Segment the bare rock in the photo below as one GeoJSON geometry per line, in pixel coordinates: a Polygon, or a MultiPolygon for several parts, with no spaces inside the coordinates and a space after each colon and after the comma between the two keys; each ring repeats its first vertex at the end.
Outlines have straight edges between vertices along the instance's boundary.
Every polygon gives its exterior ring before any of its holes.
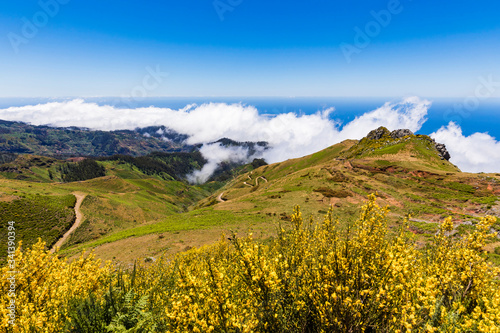
{"type": "Polygon", "coordinates": [[[414,134],[411,130],[407,129],[398,129],[391,132],[390,135],[393,139],[397,139],[410,135],[414,135],[414,134]]]}
{"type": "Polygon", "coordinates": [[[384,135],[390,135],[390,133],[388,129],[384,127],[380,127],[376,129],[369,132],[366,138],[370,140],[377,140],[381,139],[384,135]]]}
{"type": "Polygon", "coordinates": [[[447,150],[445,145],[440,143],[435,143],[435,146],[438,152],[439,152],[439,157],[440,155],[441,159],[449,160],[451,157],[448,151],[447,150]]]}

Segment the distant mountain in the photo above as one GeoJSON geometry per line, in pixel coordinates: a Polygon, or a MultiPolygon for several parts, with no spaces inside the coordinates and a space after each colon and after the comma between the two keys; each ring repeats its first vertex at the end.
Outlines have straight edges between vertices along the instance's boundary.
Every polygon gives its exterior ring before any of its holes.
{"type": "Polygon", "coordinates": [[[60,128],[45,126],[36,126],[23,123],[0,120],[0,153],[29,154],[57,157],[88,156],[111,156],[117,154],[136,156],[145,155],[152,152],[188,152],[194,150],[194,146],[188,145],[183,142],[188,137],[162,126],[149,127],[133,130],[99,131],[76,127],[60,128]]]}
{"type": "MultiPolygon", "coordinates": [[[[50,180],[80,180],[89,179],[101,174],[95,165],[90,173],[87,169],[92,164],[88,161],[85,167],[70,162],[82,162],[72,159],[76,157],[86,157],[96,159],[128,163],[148,175],[156,175],[166,179],[186,180],[186,175],[202,168],[207,161],[198,151],[204,144],[190,145],[186,143],[187,135],[178,133],[164,126],[152,126],[131,130],[101,131],[75,127],[61,128],[46,126],[36,126],[23,123],[0,120],[0,172],[10,178],[40,181],[48,181],[48,174],[32,172],[31,168],[41,163],[55,164],[50,169],[50,180]],[[57,162],[52,159],[41,159],[42,156],[65,160],[71,163],[57,162]],[[31,157],[21,158],[15,162],[19,155],[35,155],[31,157]]],[[[224,182],[240,172],[245,162],[221,161],[208,181],[224,182]]],[[[219,144],[226,148],[241,147],[247,151],[248,160],[258,152],[268,149],[268,142],[238,142],[225,137],[208,144],[219,144]]],[[[262,158],[253,161],[253,166],[267,164],[262,158]]]]}
{"type": "Polygon", "coordinates": [[[219,143],[221,146],[226,147],[240,147],[247,148],[248,150],[248,156],[251,156],[258,152],[258,150],[265,150],[269,148],[269,146],[268,142],[264,141],[253,142],[247,141],[243,142],[235,141],[231,139],[227,138],[222,138],[212,143],[219,143]]]}

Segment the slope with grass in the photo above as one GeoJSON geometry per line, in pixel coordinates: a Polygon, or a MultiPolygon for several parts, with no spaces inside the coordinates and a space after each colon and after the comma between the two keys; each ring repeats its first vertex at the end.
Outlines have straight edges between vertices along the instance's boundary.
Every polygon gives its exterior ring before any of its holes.
{"type": "MultiPolygon", "coordinates": [[[[14,168],[22,174],[29,175],[23,180],[11,179],[8,171],[0,172],[0,187],[0,235],[5,238],[9,221],[16,221],[16,241],[22,241],[26,246],[35,243],[39,237],[50,247],[72,226],[75,219],[75,196],[71,193],[80,192],[87,194],[80,207],[84,217],[83,223],[75,230],[64,244],[63,248],[85,242],[90,242],[107,235],[137,226],[151,224],[161,221],[167,216],[187,211],[190,206],[210,194],[210,183],[205,187],[189,185],[185,182],[176,180],[167,180],[158,175],[147,175],[131,164],[118,161],[96,162],[106,170],[106,176],[82,181],[62,183],[50,180],[49,171],[66,162],[46,157],[24,155],[4,166],[10,170],[14,168]]],[[[5,243],[2,243],[0,256],[5,259],[5,243]]]]}
{"type": "MultiPolygon", "coordinates": [[[[214,210],[225,210],[251,214],[264,214],[282,220],[290,219],[288,213],[294,205],[302,205],[305,215],[320,216],[332,205],[336,207],[335,214],[343,219],[349,219],[354,213],[356,205],[364,200],[368,194],[376,192],[381,203],[389,206],[392,212],[390,216],[393,225],[409,213],[412,217],[412,229],[423,241],[432,236],[437,227],[436,223],[446,216],[452,216],[458,233],[463,234],[465,227],[457,228],[461,225],[475,224],[482,215],[493,213],[498,204],[500,192],[500,174],[473,174],[460,172],[458,168],[440,156],[433,141],[429,137],[412,134],[394,139],[387,135],[375,140],[366,138],[359,141],[346,141],[309,156],[261,167],[250,173],[243,174],[237,177],[211,196],[199,203],[200,207],[214,205],[214,210]],[[223,192],[224,202],[214,201],[223,192]],[[269,181],[259,182],[260,177],[269,181]]],[[[500,231],[500,223],[496,223],[495,228],[500,231]]]]}
{"type": "MultiPolygon", "coordinates": [[[[155,257],[164,252],[175,252],[183,249],[214,242],[222,232],[227,234],[234,230],[241,232],[253,232],[263,238],[272,237],[278,224],[291,220],[290,212],[296,204],[303,207],[303,214],[317,219],[324,215],[330,206],[334,206],[334,215],[344,221],[350,221],[358,215],[360,203],[364,201],[368,194],[376,192],[381,204],[388,205],[391,210],[389,217],[391,228],[395,227],[408,213],[412,215],[410,226],[420,244],[427,242],[437,230],[437,222],[452,215],[457,235],[466,234],[468,225],[475,224],[483,216],[495,209],[500,191],[500,176],[493,174],[473,174],[463,173],[448,161],[441,158],[432,140],[424,136],[410,135],[395,139],[385,137],[375,140],[348,140],[311,155],[274,164],[254,167],[248,165],[239,169],[225,186],[199,202],[186,213],[175,214],[153,224],[137,226],[67,249],[64,253],[73,254],[84,248],[93,248],[100,257],[111,259],[125,258],[130,262],[133,258],[133,247],[146,242],[148,247],[136,255],[140,258],[155,257]],[[124,255],[119,254],[122,248],[131,249],[124,255]]],[[[493,249],[500,244],[493,243],[487,246],[493,249]]],[[[493,227],[500,230],[500,222],[493,227]]]]}
{"type": "MultiPolygon", "coordinates": [[[[171,253],[216,241],[222,233],[236,232],[242,234],[251,232],[265,239],[273,236],[279,223],[285,223],[291,219],[290,213],[295,205],[303,206],[303,215],[318,219],[334,206],[333,215],[348,223],[357,217],[360,205],[368,194],[377,192],[379,203],[390,207],[389,222],[390,229],[396,226],[410,213],[410,227],[422,246],[437,231],[437,222],[451,215],[455,227],[453,233],[460,235],[467,233],[470,226],[477,223],[480,217],[489,213],[499,216],[500,174],[465,174],[441,156],[432,140],[425,136],[411,134],[395,138],[385,134],[376,139],[348,140],[307,156],[269,165],[250,164],[232,169],[227,174],[229,181],[221,188],[222,182],[212,182],[196,187],[182,181],[168,180],[160,174],[147,174],[135,164],[119,159],[99,161],[106,169],[106,176],[80,182],[34,184],[27,192],[49,190],[57,194],[67,194],[77,191],[88,193],[81,207],[85,220],[64,245],[61,253],[70,256],[77,255],[81,250],[94,249],[99,257],[125,262],[171,253]]],[[[492,254],[500,243],[492,242],[486,247],[492,254]]],[[[500,230],[500,222],[496,222],[492,230],[500,230]]],[[[49,181],[46,175],[43,181],[49,181]]]]}
{"type": "MultiPolygon", "coordinates": [[[[52,246],[60,237],[64,233],[70,228],[76,218],[73,209],[75,202],[75,197],[72,195],[49,195],[24,191],[20,189],[7,194],[4,192],[0,197],[0,237],[3,240],[7,240],[8,230],[8,222],[13,221],[15,229],[15,242],[22,242],[23,246],[30,246],[37,242],[38,237],[42,239],[46,242],[48,246],[52,246]]],[[[1,241],[0,244],[0,263],[6,261],[7,245],[7,241],[1,241]]],[[[0,186],[3,188],[4,183],[0,181],[0,186]]]]}

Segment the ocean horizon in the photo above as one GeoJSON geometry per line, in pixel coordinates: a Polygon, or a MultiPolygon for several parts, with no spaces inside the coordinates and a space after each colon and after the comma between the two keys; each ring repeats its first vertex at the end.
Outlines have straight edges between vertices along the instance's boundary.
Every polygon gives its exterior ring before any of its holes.
{"type": "MultiPolygon", "coordinates": [[[[153,107],[180,110],[189,105],[195,104],[199,106],[208,103],[241,104],[255,107],[261,115],[275,116],[281,114],[292,113],[298,115],[309,115],[332,108],[335,110],[329,114],[329,119],[336,121],[340,131],[345,124],[366,113],[374,110],[382,106],[387,102],[396,102],[401,98],[381,97],[152,97],[140,98],[118,97],[80,97],[36,98],[10,98],[2,97],[0,101],[0,109],[74,100],[81,99],[88,103],[95,103],[100,106],[108,105],[120,109],[131,109],[153,107]]],[[[435,132],[452,121],[461,127],[464,136],[468,136],[477,133],[486,133],[495,138],[500,140],[500,98],[490,98],[470,106],[467,98],[424,98],[432,103],[428,110],[425,121],[417,132],[419,134],[429,134],[435,132]]]]}

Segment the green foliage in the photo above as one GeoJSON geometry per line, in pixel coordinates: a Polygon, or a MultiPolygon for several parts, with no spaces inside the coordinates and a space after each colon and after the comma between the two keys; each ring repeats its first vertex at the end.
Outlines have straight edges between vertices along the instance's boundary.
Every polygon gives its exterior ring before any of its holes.
{"type": "Polygon", "coordinates": [[[262,158],[260,159],[254,158],[251,164],[254,169],[256,169],[262,166],[268,165],[268,163],[263,159],[262,158]]]}
{"type": "Polygon", "coordinates": [[[324,196],[329,198],[333,197],[338,198],[345,198],[353,195],[351,193],[343,189],[332,189],[328,187],[321,187],[313,190],[316,192],[320,193],[324,196]]]}
{"type": "Polygon", "coordinates": [[[61,166],[59,170],[60,171],[62,180],[65,182],[82,181],[95,178],[101,177],[106,175],[106,171],[105,167],[99,164],[95,160],[89,159],[85,159],[77,163],[67,163],[61,166]]]}
{"type": "MultiPolygon", "coordinates": [[[[16,242],[22,241],[24,246],[30,246],[35,243],[39,237],[45,240],[48,246],[52,246],[71,226],[75,220],[74,207],[76,200],[73,195],[57,196],[28,195],[6,202],[0,202],[0,238],[6,241],[7,237],[8,227],[7,222],[14,220],[15,224],[16,242]]],[[[7,243],[3,240],[0,244],[0,263],[5,261],[7,249],[7,243]]]]}
{"type": "Polygon", "coordinates": [[[472,202],[485,205],[491,206],[493,205],[499,200],[497,196],[486,196],[484,197],[474,198],[473,197],[472,202]]]}
{"type": "Polygon", "coordinates": [[[405,146],[405,144],[403,143],[397,143],[399,144],[395,144],[385,147],[375,150],[374,150],[372,154],[369,155],[373,156],[377,156],[389,154],[396,154],[400,152],[405,146]]]}
{"type": "Polygon", "coordinates": [[[494,264],[498,266],[500,266],[500,254],[494,253],[490,253],[488,256],[489,260],[494,264]]]}
{"type": "Polygon", "coordinates": [[[123,333],[127,332],[144,333],[155,331],[155,327],[151,313],[147,312],[148,302],[148,295],[138,295],[135,284],[136,269],[134,268],[130,276],[125,276],[122,270],[118,271],[115,278],[109,282],[109,288],[102,298],[98,298],[92,293],[85,298],[74,298],[70,302],[67,319],[64,332],[71,333],[106,333],[110,332],[123,333]]]}
{"type": "Polygon", "coordinates": [[[415,230],[418,232],[426,233],[431,234],[435,234],[438,230],[439,226],[438,223],[425,222],[417,221],[411,221],[410,223],[411,229],[415,230]]]}
{"type": "Polygon", "coordinates": [[[461,235],[465,235],[470,233],[474,231],[475,230],[475,226],[474,225],[466,224],[460,224],[457,228],[459,234],[461,235]]]}
{"type": "Polygon", "coordinates": [[[134,166],[146,175],[157,175],[162,177],[165,179],[184,179],[185,175],[193,172],[194,170],[201,169],[206,162],[200,152],[190,152],[192,153],[179,152],[167,153],[155,152],[144,156],[136,157],[125,155],[116,155],[109,157],[99,159],[105,161],[118,161],[124,163],[128,163],[134,166]]]}
{"type": "Polygon", "coordinates": [[[472,194],[475,192],[475,188],[471,185],[458,182],[448,182],[450,183],[446,183],[445,186],[451,189],[455,190],[472,194]]]}
{"type": "Polygon", "coordinates": [[[413,193],[405,193],[405,196],[417,202],[425,202],[426,200],[426,199],[420,196],[413,193]]]}

